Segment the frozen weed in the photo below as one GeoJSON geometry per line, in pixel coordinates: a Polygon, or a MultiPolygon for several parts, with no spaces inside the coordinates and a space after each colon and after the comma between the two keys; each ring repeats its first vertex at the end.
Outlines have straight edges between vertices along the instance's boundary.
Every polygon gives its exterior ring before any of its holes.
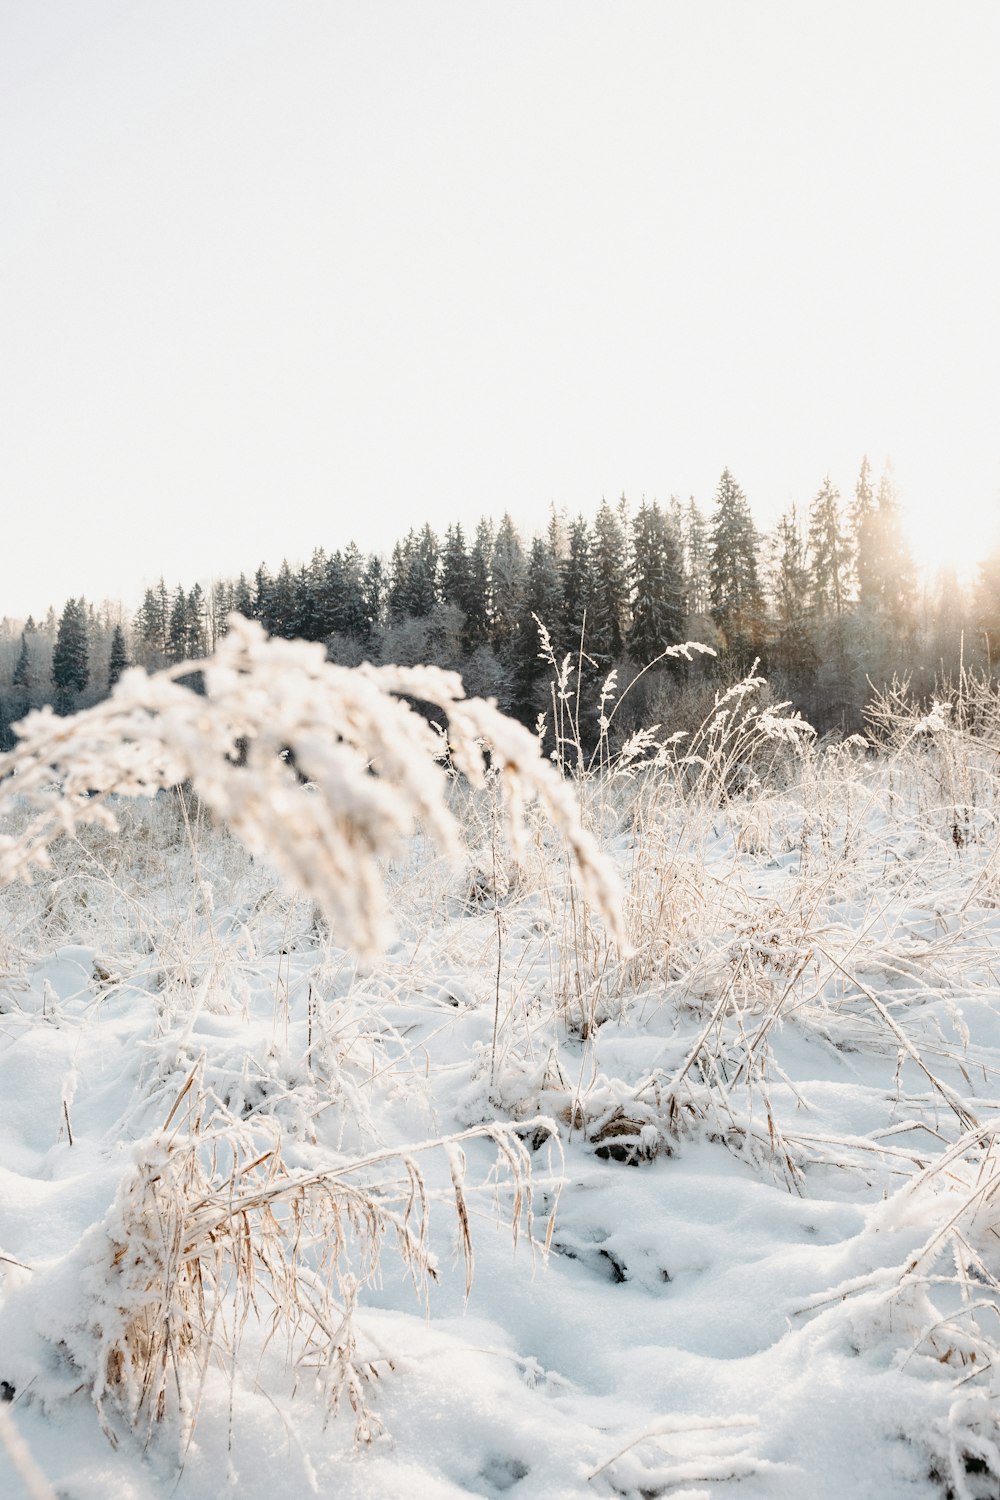
{"type": "Polygon", "coordinates": [[[260,1326],[265,1348],[273,1342],[300,1383],[309,1377],[331,1417],[346,1398],[359,1440],[369,1441],[381,1429],[366,1390],[392,1364],[388,1356],[371,1349],[356,1320],[358,1289],[376,1279],[387,1242],[392,1242],[419,1297],[438,1273],[429,1240],[432,1196],[417,1158],[431,1150],[445,1152],[451,1174],[451,1200],[470,1287],[474,1260],[461,1144],[478,1135],[490,1138],[508,1175],[511,1203],[508,1220],[515,1243],[522,1232],[532,1240],[532,1185],[529,1153],[511,1127],[494,1124],[448,1137],[370,1153],[313,1172],[286,1163],[278,1131],[239,1123],[213,1105],[193,1073],[181,1090],[161,1131],[139,1143],[106,1222],[90,1233],[85,1250],[88,1265],[84,1320],[66,1335],[67,1351],[89,1385],[109,1439],[120,1441],[120,1422],[149,1439],[156,1425],[171,1417],[183,1451],[191,1439],[209,1366],[237,1367],[247,1325],[260,1326]]]}
{"type": "MultiPolygon", "coordinates": [[[[330,1413],[347,1398],[361,1439],[377,1432],[365,1387],[386,1362],[362,1349],[357,1328],[357,1293],[376,1276],[385,1244],[392,1240],[419,1293],[437,1273],[429,1244],[431,1196],[417,1158],[432,1147],[445,1153],[468,1290],[472,1272],[472,1244],[462,1142],[488,1138],[509,1181],[511,1234],[532,1236],[531,1157],[514,1128],[489,1121],[463,1134],[352,1155],[312,1171],[289,1163],[279,1120],[316,1146],[313,1121],[333,1107],[359,1127],[368,1119],[359,1070],[382,1071],[377,1037],[394,1038],[377,1014],[337,1022],[310,985],[306,1037],[298,1060],[289,1053],[291,955],[303,940],[319,952],[318,981],[339,963],[311,902],[355,952],[370,960],[390,936],[385,880],[416,831],[439,854],[455,859],[464,845],[453,803],[457,772],[489,799],[491,852],[489,896],[495,904],[526,848],[525,814],[535,803],[567,846],[588,908],[601,913],[612,939],[621,937],[617,875],[581,821],[572,788],[539,756],[536,738],[483,701],[465,698],[459,677],[430,668],[339,668],[326,661],[321,646],[266,640],[260,628],[236,616],[216,655],[202,664],[203,696],[185,684],[191,664],[154,674],[127,672],[108,701],[67,719],[42,710],[24,720],[18,747],[0,761],[0,875],[7,882],[45,870],[36,918],[40,946],[67,936],[116,943],[149,958],[162,1032],[145,1086],[155,1094],[198,1050],[189,1037],[199,1014],[249,1006],[239,973],[272,953],[277,960],[271,1049],[235,1070],[222,1059],[208,1071],[197,1059],[161,1130],[140,1142],[107,1221],[93,1230],[62,1273],[80,1278],[79,1316],[62,1341],[72,1367],[82,1372],[113,1441],[129,1429],[149,1433],[168,1416],[189,1443],[212,1361],[235,1366],[246,1329],[255,1325],[300,1375],[315,1379],[330,1413]],[[285,902],[264,875],[217,866],[230,846],[205,830],[206,813],[232,831],[306,899],[285,902]],[[409,705],[417,698],[447,718],[447,741],[409,705]],[[130,801],[157,795],[146,840],[130,801]],[[158,902],[147,906],[140,892],[156,862],[158,902]],[[123,819],[138,835],[122,839],[123,819]]],[[[110,956],[94,965],[94,994],[105,994],[125,969],[110,956]]],[[[540,1118],[524,1127],[535,1138],[551,1128],[540,1118]]]]}
{"type": "Polygon", "coordinates": [[[202,663],[204,697],[178,681],[192,670],[191,663],[149,676],[137,668],[125,674],[109,700],[66,719],[41,709],[22,721],[18,746],[0,760],[0,812],[25,804],[32,814],[20,833],[0,835],[0,878],[7,881],[48,864],[51,843],[82,825],[117,826],[110,797],[150,795],[162,787],[189,783],[203,804],[302,893],[323,907],[335,929],[363,956],[372,957],[387,942],[390,926],[378,860],[399,851],[417,823],[445,854],[457,856],[462,844],[458,825],[448,806],[439,735],[403,698],[420,699],[447,716],[449,761],[476,785],[485,776],[485,745],[500,778],[505,808],[504,826],[516,856],[523,842],[522,813],[527,801],[537,800],[566,841],[588,900],[619,936],[619,894],[616,875],[582,825],[571,789],[540,756],[533,735],[482,700],[464,698],[460,677],[434,668],[342,668],[327,661],[321,645],[267,639],[259,626],[235,615],[214,657],[202,663]]]}

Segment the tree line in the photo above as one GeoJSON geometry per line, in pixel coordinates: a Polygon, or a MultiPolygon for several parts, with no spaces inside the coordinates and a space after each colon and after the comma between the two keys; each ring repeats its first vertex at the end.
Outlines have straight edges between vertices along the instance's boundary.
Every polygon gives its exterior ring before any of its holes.
{"type": "Polygon", "coordinates": [[[875,482],[867,457],[846,502],[828,476],[804,511],[793,505],[766,536],[757,530],[747,498],[727,468],[707,513],[694,501],[601,503],[592,521],[552,509],[545,530],[526,541],[507,514],[496,524],[484,517],[469,533],[456,521],[439,537],[429,525],[411,529],[386,559],[350,544],[331,553],[317,547],[307,564],[216,581],[210,588],[150,586],[130,619],[119,604],[96,609],[79,596],[40,623],[4,621],[0,633],[0,733],[29,708],[50,701],[61,714],[105,695],[130,663],[150,669],[202,656],[215,647],[233,610],[260,621],[272,635],[324,642],[331,659],[350,665],[363,661],[429,662],[462,671],[469,693],[487,694],[530,724],[547,705],[552,668],[542,648],[541,621],[556,659],[571,656],[585,724],[592,727],[603,679],[617,667],[620,686],[683,640],[701,640],[718,653],[711,663],[668,662],[648,676],[636,708],[649,709],[651,695],[675,699],[699,675],[732,680],[756,662],[819,729],[858,729],[870,684],[908,673],[921,692],[965,662],[991,664],[1000,651],[1000,560],[985,559],[973,598],[966,597],[954,576],[940,576],[930,590],[918,586],[890,468],[875,482]]]}

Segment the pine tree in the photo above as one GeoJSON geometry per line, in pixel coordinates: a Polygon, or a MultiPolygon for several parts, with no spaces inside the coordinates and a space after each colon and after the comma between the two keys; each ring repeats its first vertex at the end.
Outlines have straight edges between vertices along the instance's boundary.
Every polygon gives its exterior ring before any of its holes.
{"type": "Polygon", "coordinates": [[[68,600],[59,621],[58,630],[52,661],[52,679],[55,695],[57,713],[64,714],[70,710],[74,694],[83,691],[89,680],[89,652],[86,605],[83,597],[68,600]]]}
{"type": "Polygon", "coordinates": [[[294,574],[294,584],[292,610],[290,621],[290,630],[292,638],[313,641],[319,639],[317,627],[316,608],[317,603],[309,568],[303,564],[294,574]]]}
{"type": "Polygon", "coordinates": [[[780,518],[775,533],[772,590],[775,620],[780,632],[786,632],[803,623],[809,610],[811,583],[807,550],[796,506],[794,504],[780,518]]]}
{"type": "Polygon", "coordinates": [[[339,549],[329,556],[316,561],[317,570],[321,571],[316,603],[316,617],[317,639],[325,640],[341,632],[343,617],[343,604],[346,581],[346,570],[343,556],[339,549]]]}
{"type": "Polygon", "coordinates": [[[12,685],[23,689],[27,692],[30,686],[30,659],[27,638],[27,628],[21,634],[20,651],[14,669],[12,679],[12,685]]]}
{"type": "Polygon", "coordinates": [[[562,608],[557,643],[559,652],[579,653],[581,647],[589,652],[589,614],[592,596],[591,538],[586,520],[581,514],[571,522],[568,529],[566,554],[559,564],[562,589],[562,608]]]}
{"type": "Polygon", "coordinates": [[[491,563],[494,603],[491,635],[493,645],[499,660],[505,667],[510,667],[516,655],[516,641],[522,619],[527,570],[527,564],[522,544],[510,514],[504,513],[494,539],[491,563]]]}
{"type": "Polygon", "coordinates": [[[262,617],[269,634],[287,639],[295,636],[297,595],[296,580],[287,559],[283,559],[269,591],[266,613],[262,617]]]}
{"type": "Polygon", "coordinates": [[[872,493],[869,462],[864,457],[851,515],[856,551],[855,567],[858,584],[858,602],[870,636],[889,630],[897,641],[912,634],[915,627],[915,580],[913,563],[905,538],[891,467],[888,463],[879,483],[877,494],[872,493]]]}
{"type": "Polygon", "coordinates": [[[167,660],[170,605],[165,583],[162,576],[155,587],[146,589],[142,606],[136,615],[135,634],[139,644],[140,657],[144,664],[151,668],[160,667],[167,660]]]}
{"type": "Polygon", "coordinates": [[[539,683],[546,670],[541,655],[541,644],[538,621],[551,632],[561,616],[562,588],[558,564],[546,539],[535,537],[532,542],[528,558],[521,626],[517,638],[516,658],[514,664],[514,701],[516,710],[521,717],[530,722],[539,708],[539,683]]]}
{"type": "Polygon", "coordinates": [[[850,565],[848,540],[843,530],[838,492],[827,475],[810,509],[808,552],[811,566],[812,602],[815,613],[822,618],[833,616],[839,619],[843,616],[847,601],[850,565]]]}
{"type": "Polygon", "coordinates": [[[371,633],[366,606],[364,584],[365,560],[356,544],[351,540],[346,548],[343,558],[343,588],[341,618],[343,633],[355,641],[365,641],[371,633]]]}
{"type": "Polygon", "coordinates": [[[550,549],[557,563],[561,565],[566,555],[568,548],[568,525],[565,508],[556,506],[554,502],[550,506],[549,518],[546,535],[550,549]]]}
{"type": "Polygon", "coordinates": [[[657,503],[642,502],[633,524],[632,559],[631,624],[627,639],[629,654],[638,665],[645,666],[662,654],[667,647],[682,641],[686,616],[680,539],[657,503]]]}
{"type": "Polygon", "coordinates": [[[796,677],[810,677],[817,665],[817,657],[807,623],[809,609],[811,581],[806,547],[796,507],[792,506],[780,519],[774,537],[771,583],[776,631],[773,665],[796,677]]]}
{"type": "Polygon", "coordinates": [[[910,635],[915,625],[915,582],[913,561],[906,541],[891,466],[887,464],[880,481],[876,501],[876,514],[878,545],[876,556],[876,579],[879,607],[883,617],[899,636],[910,635]]]}
{"type": "Polygon", "coordinates": [[[204,593],[199,583],[195,583],[189,593],[186,602],[186,629],[184,645],[185,656],[189,659],[200,658],[206,654],[207,644],[207,612],[204,593]]]}
{"type": "Polygon", "coordinates": [[[863,455],[850,516],[850,522],[854,548],[854,570],[858,601],[866,610],[877,605],[879,591],[876,576],[876,555],[878,547],[875,497],[871,482],[871,471],[868,456],[863,455]]]}
{"type": "Polygon", "coordinates": [[[208,649],[214,652],[219,642],[226,632],[228,617],[234,608],[235,589],[232,580],[215,580],[212,585],[210,600],[208,624],[208,649]]]}
{"type": "Polygon", "coordinates": [[[525,590],[525,612],[528,617],[535,616],[552,634],[560,617],[562,606],[562,582],[558,563],[546,539],[537,537],[532,540],[529,556],[525,590]]]}
{"type": "Polygon", "coordinates": [[[134,637],[140,652],[149,647],[151,634],[154,628],[150,617],[155,613],[155,603],[152,589],[147,588],[144,595],[143,601],[135,613],[133,623],[134,637]]]}
{"type": "Polygon", "coordinates": [[[384,564],[378,555],[372,555],[365,568],[362,578],[362,595],[366,626],[366,639],[382,630],[385,622],[387,588],[384,564]]]}
{"type": "Polygon", "coordinates": [[[114,626],[111,642],[107,682],[108,692],[112,690],[126,668],[130,665],[126,646],[125,635],[123,626],[119,623],[114,626]]]}
{"type": "Polygon", "coordinates": [[[169,661],[173,664],[186,660],[188,656],[188,598],[182,586],[178,586],[171,607],[168,626],[167,653],[169,661]]]}
{"type": "Polygon", "coordinates": [[[256,571],[252,591],[252,618],[260,621],[266,630],[271,631],[273,581],[266,564],[262,562],[256,571]]]}
{"type": "Polygon", "coordinates": [[[410,554],[406,583],[406,614],[414,618],[425,618],[431,614],[438,600],[438,569],[440,548],[437,537],[429,525],[425,524],[416,538],[410,554]]]}
{"type": "Polygon", "coordinates": [[[388,562],[388,585],[385,591],[385,610],[390,625],[400,625],[406,617],[408,600],[406,596],[406,585],[409,575],[409,553],[414,545],[414,535],[411,531],[405,541],[396,541],[393,545],[388,562]]]}
{"type": "Polygon", "coordinates": [[[683,526],[682,530],[685,590],[689,615],[694,618],[709,616],[711,607],[710,570],[711,549],[706,519],[692,496],[683,511],[683,526]]]}
{"type": "Polygon", "coordinates": [[[320,547],[313,550],[309,563],[301,570],[298,585],[297,620],[302,638],[318,641],[326,639],[332,628],[332,605],[331,592],[328,585],[328,559],[324,549],[320,547]]]}
{"type": "Polygon", "coordinates": [[[253,590],[245,574],[241,572],[233,589],[231,608],[248,619],[255,618],[253,590]]]}
{"type": "Polygon", "coordinates": [[[727,653],[739,671],[747,670],[753,659],[762,656],[764,641],[764,606],[757,565],[757,535],[746,498],[727,468],[720,479],[712,518],[710,562],[709,566],[711,614],[722,635],[727,653]]]}
{"type": "Polygon", "coordinates": [[[106,681],[107,667],[107,656],[109,644],[109,633],[106,620],[100,616],[94,606],[88,603],[86,607],[86,622],[88,649],[88,675],[96,682],[106,681]]]}
{"type": "Polygon", "coordinates": [[[666,524],[671,527],[680,544],[682,568],[685,566],[684,551],[685,521],[685,513],[684,508],[678,496],[672,493],[663,509],[666,524]]]}
{"type": "Polygon", "coordinates": [[[492,524],[486,518],[479,520],[470,554],[471,590],[464,612],[466,616],[463,637],[464,650],[469,654],[490,642],[494,615],[494,600],[492,567],[494,536],[492,524]]]}
{"type": "Polygon", "coordinates": [[[447,526],[441,558],[440,592],[442,601],[457,608],[465,614],[472,588],[471,564],[461,523],[447,526]]]}
{"type": "Polygon", "coordinates": [[[398,625],[410,615],[409,581],[412,556],[416,546],[416,538],[412,528],[403,542],[397,541],[394,545],[390,559],[388,588],[386,598],[388,621],[390,626],[398,625]]]}
{"type": "Polygon", "coordinates": [[[626,635],[630,621],[630,599],[628,537],[620,512],[602,499],[594,524],[592,558],[593,595],[588,627],[589,651],[602,670],[606,670],[623,655],[626,635]]]}

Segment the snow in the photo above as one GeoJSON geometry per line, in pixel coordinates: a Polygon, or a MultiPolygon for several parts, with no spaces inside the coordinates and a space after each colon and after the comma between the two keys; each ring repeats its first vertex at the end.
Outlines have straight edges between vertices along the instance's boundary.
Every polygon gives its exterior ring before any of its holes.
{"type": "MultiPolygon", "coordinates": [[[[946,725],[906,750],[906,764],[789,749],[783,775],[710,806],[662,796],[638,814],[633,783],[601,804],[604,832],[626,889],[632,953],[612,951],[568,884],[559,846],[535,823],[526,868],[497,870],[489,787],[456,803],[474,847],[459,870],[416,835],[384,873],[398,940],[366,970],[315,922],[312,907],[171,794],[119,808],[120,834],[95,825],[53,846],[48,876],[7,890],[0,945],[0,1377],[15,1393],[4,1409],[60,1500],[338,1497],[669,1497],[679,1500],[982,1496],[996,1493],[998,1289],[998,1018],[994,786],[971,750],[961,764],[978,787],[961,842],[941,784],[956,752],[946,725]],[[429,1203],[429,1275],[401,1259],[391,1226],[368,1279],[363,1221],[350,1226],[333,1300],[357,1295],[353,1359],[360,1409],[330,1410],[330,1363],[303,1355],[302,1327],[275,1326],[263,1269],[241,1333],[231,1317],[236,1284],[225,1281],[212,1358],[180,1396],[168,1384],[162,1421],[109,1380],[106,1358],[133,1272],[113,1265],[114,1246],[135,1245],[140,1192],[179,1169],[190,1141],[205,1179],[248,1193],[268,1170],[279,1223],[290,1183],[354,1181],[401,1214],[410,1158],[429,1203]],[[453,1178],[462,1166],[474,1268],[469,1297],[453,1178]],[[531,1201],[516,1202],[523,1164],[531,1163],[531,1201]]],[[[0,1446],[0,1496],[30,1493],[0,1446]]],[[[302,1249],[302,1284],[324,1279],[320,1244],[302,1249]]],[[[194,1184],[189,1223],[204,1222],[210,1187],[194,1184]]]]}

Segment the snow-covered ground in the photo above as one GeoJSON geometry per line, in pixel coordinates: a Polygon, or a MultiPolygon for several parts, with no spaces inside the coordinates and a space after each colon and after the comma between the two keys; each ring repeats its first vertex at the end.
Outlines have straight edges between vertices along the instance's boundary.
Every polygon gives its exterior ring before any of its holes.
{"type": "MultiPolygon", "coordinates": [[[[262,865],[172,794],[124,808],[121,834],[92,827],[56,846],[52,873],[4,892],[0,966],[0,1371],[10,1423],[61,1500],[345,1497],[736,1497],[746,1500],[996,1496],[999,1486],[1000,1227],[997,807],[991,750],[940,723],[881,759],[856,746],[781,760],[761,785],[741,772],[737,793],[683,797],[671,777],[640,776],[588,788],[589,816],[623,872],[632,954],[622,959],[568,885],[558,844],[539,828],[525,872],[513,874],[484,794],[467,800],[472,854],[458,871],[420,841],[386,873],[399,939],[366,971],[262,865]],[[165,1294],[153,1271],[157,1244],[173,1279],[165,1294]],[[466,1226],[474,1264],[467,1293],[466,1226]]],[[[0,1497],[28,1494],[5,1448],[0,1450],[0,1497]]]]}

